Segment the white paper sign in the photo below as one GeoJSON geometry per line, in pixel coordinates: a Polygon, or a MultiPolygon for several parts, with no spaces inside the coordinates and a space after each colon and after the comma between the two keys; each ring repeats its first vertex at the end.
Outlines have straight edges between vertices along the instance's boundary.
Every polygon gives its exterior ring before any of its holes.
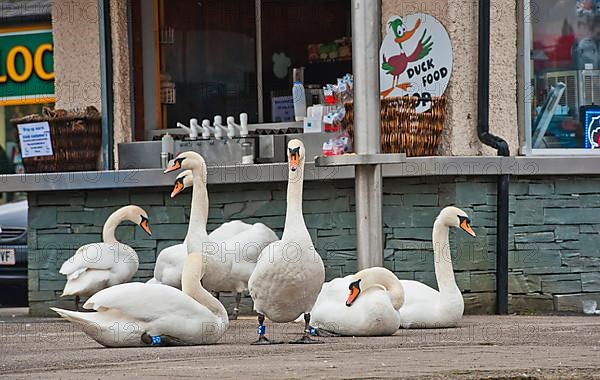
{"type": "Polygon", "coordinates": [[[49,124],[46,122],[40,122],[36,123],[18,124],[18,128],[21,151],[22,158],[45,156],[53,155],[53,153],[51,141],[49,124]]]}
{"type": "Polygon", "coordinates": [[[272,122],[281,122],[290,121],[294,120],[294,115],[293,96],[281,96],[277,97],[272,97],[272,122]]]}
{"type": "MultiPolygon", "coordinates": [[[[434,96],[441,96],[447,88],[451,74],[453,61],[452,48],[449,36],[443,25],[435,18],[427,14],[418,13],[403,17],[395,16],[390,17],[387,24],[387,33],[382,43],[380,51],[380,93],[381,97],[400,96],[418,96],[422,98],[428,98],[434,96]]],[[[416,111],[421,112],[427,111],[431,107],[431,102],[421,102],[416,111]]]]}

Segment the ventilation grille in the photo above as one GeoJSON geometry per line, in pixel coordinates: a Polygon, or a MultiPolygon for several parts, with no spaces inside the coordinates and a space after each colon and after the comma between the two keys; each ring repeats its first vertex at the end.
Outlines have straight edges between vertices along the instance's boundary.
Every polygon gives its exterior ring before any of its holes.
{"type": "Polygon", "coordinates": [[[582,75],[583,93],[583,105],[600,105],[600,70],[596,70],[594,71],[584,71],[582,75]]]}
{"type": "Polygon", "coordinates": [[[551,87],[556,85],[556,83],[561,82],[565,84],[566,88],[558,104],[562,106],[568,106],[571,110],[576,112],[578,108],[577,93],[577,82],[576,71],[562,71],[558,72],[554,72],[546,73],[546,79],[549,90],[551,87]]]}
{"type": "Polygon", "coordinates": [[[22,238],[26,233],[26,229],[24,228],[2,227],[0,227],[0,242],[12,242],[15,240],[22,238]]]}

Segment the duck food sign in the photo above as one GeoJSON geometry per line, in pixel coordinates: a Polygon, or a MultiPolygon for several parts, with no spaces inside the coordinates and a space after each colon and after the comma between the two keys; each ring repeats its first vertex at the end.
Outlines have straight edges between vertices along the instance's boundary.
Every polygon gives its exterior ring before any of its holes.
{"type": "Polygon", "coordinates": [[[387,33],[383,41],[380,51],[380,97],[401,96],[417,96],[423,99],[417,108],[418,112],[428,111],[431,105],[427,100],[434,96],[441,96],[447,88],[452,70],[452,46],[447,32],[441,23],[432,16],[421,13],[417,13],[405,17],[393,16],[389,18],[387,25],[387,33]]]}

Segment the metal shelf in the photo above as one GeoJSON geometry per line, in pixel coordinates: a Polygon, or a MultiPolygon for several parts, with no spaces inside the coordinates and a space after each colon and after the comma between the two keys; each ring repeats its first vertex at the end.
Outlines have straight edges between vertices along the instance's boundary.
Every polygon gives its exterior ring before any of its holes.
{"type": "Polygon", "coordinates": [[[315,166],[319,167],[340,166],[372,165],[383,164],[396,164],[406,162],[406,155],[403,153],[390,153],[386,154],[349,154],[334,156],[319,156],[315,158],[315,166]]]}

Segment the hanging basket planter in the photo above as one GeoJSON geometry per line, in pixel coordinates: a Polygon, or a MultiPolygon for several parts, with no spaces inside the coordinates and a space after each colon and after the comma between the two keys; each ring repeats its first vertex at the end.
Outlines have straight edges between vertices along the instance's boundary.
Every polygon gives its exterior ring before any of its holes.
{"type": "Polygon", "coordinates": [[[44,108],[41,115],[33,114],[10,121],[16,127],[20,124],[43,122],[48,122],[53,155],[48,156],[30,157],[22,159],[26,173],[63,172],[97,170],[100,155],[102,130],[101,125],[101,115],[96,108],[91,106],[83,110],[77,110],[69,111],[44,108]]]}
{"type": "MultiPolygon", "coordinates": [[[[436,155],[444,125],[446,113],[446,97],[432,97],[431,102],[431,108],[425,112],[416,112],[420,99],[416,97],[395,97],[381,99],[381,153],[405,153],[408,157],[436,155]]],[[[348,130],[353,139],[353,102],[345,103],[346,113],[341,125],[348,130]]]]}

